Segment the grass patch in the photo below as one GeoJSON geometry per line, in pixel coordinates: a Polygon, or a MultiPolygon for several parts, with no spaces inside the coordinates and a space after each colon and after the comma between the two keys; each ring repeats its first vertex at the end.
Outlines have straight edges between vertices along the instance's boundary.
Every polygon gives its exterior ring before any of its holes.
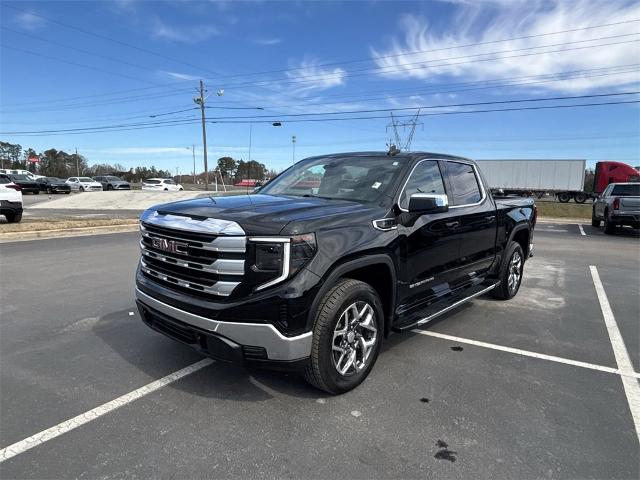
{"type": "Polygon", "coordinates": [[[538,215],[541,217],[568,218],[580,218],[589,219],[591,218],[592,204],[590,203],[581,204],[571,203],[547,202],[537,202],[536,204],[538,208],[538,215]]]}
{"type": "Polygon", "coordinates": [[[138,219],[89,219],[85,220],[81,219],[74,220],[64,219],[52,219],[24,218],[21,223],[7,224],[9,223],[0,223],[0,234],[14,232],[32,232],[48,230],[66,230],[71,228],[86,227],[119,226],[122,225],[134,225],[138,224],[138,219]]]}

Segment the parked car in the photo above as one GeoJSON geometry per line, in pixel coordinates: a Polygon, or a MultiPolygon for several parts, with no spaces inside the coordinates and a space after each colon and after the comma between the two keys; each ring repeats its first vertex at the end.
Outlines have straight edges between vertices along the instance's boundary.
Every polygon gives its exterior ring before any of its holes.
{"type": "Polygon", "coordinates": [[[596,200],[593,205],[592,212],[592,225],[598,228],[603,220],[605,233],[610,234],[614,233],[617,226],[622,226],[626,225],[631,226],[636,229],[640,228],[640,183],[611,183],[596,200]]]}
{"type": "Polygon", "coordinates": [[[491,292],[497,299],[508,300],[519,292],[526,259],[532,254],[536,209],[533,199],[513,198],[494,199],[474,161],[452,156],[422,153],[387,154],[366,152],[315,157],[299,161],[253,195],[194,199],[154,206],[141,215],[141,256],[136,277],[136,296],[141,317],[148,326],[209,356],[227,361],[300,370],[311,384],[334,395],[354,388],[368,376],[380,351],[383,339],[392,331],[409,331],[480,295],[491,292]],[[304,186],[305,178],[318,179],[317,186],[304,186]]]}
{"type": "Polygon", "coordinates": [[[50,194],[58,193],[62,193],[69,194],[71,190],[70,185],[65,182],[65,180],[55,177],[42,177],[36,180],[39,185],[41,191],[46,192],[50,194]]]}
{"type": "Polygon", "coordinates": [[[150,179],[143,180],[142,186],[142,190],[167,191],[182,191],[183,189],[182,184],[177,184],[171,179],[152,178],[150,179]]]}
{"type": "Polygon", "coordinates": [[[116,176],[97,176],[92,178],[96,181],[102,183],[103,190],[130,190],[131,188],[129,183],[116,176]]]}
{"type": "Polygon", "coordinates": [[[83,192],[88,191],[103,191],[102,184],[89,177],[71,177],[64,182],[70,186],[71,190],[83,192]]]}
{"type": "Polygon", "coordinates": [[[40,186],[36,181],[31,179],[27,176],[22,174],[11,174],[7,176],[12,182],[20,186],[22,193],[31,193],[36,195],[40,193],[40,186]]]}
{"type": "Polygon", "coordinates": [[[0,169],[0,174],[15,175],[26,175],[29,179],[33,180],[37,180],[38,178],[42,178],[43,176],[27,171],[29,170],[17,169],[0,169]]]}
{"type": "Polygon", "coordinates": [[[23,210],[23,205],[22,194],[20,186],[12,182],[8,175],[0,174],[0,215],[4,215],[8,223],[17,223],[21,221],[23,210]]]}

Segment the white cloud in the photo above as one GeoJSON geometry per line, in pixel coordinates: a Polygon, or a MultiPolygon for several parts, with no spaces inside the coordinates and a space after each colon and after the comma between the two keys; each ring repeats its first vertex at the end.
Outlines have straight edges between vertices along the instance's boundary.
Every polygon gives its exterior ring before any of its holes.
{"type": "MultiPolygon", "coordinates": [[[[383,77],[427,80],[452,78],[458,81],[470,81],[551,74],[572,71],[603,68],[638,63],[640,48],[638,43],[619,43],[640,38],[633,36],[582,42],[588,39],[638,33],[638,23],[628,23],[612,26],[496,43],[456,48],[457,46],[490,42],[510,38],[536,35],[631,20],[640,18],[640,3],[595,0],[514,2],[499,0],[487,0],[480,5],[464,0],[447,0],[455,4],[456,14],[452,23],[455,27],[443,32],[434,31],[427,18],[403,14],[400,19],[401,29],[405,33],[402,41],[395,39],[385,48],[372,50],[376,66],[386,69],[379,73],[383,77]],[[486,56],[480,54],[548,45],[564,44],[577,41],[581,43],[486,56]],[[603,43],[618,43],[598,48],[584,48],[562,52],[555,51],[569,48],[584,47],[603,43]],[[537,55],[517,56],[534,52],[549,52],[537,55]],[[491,59],[486,61],[478,61],[483,58],[491,59]],[[432,65],[428,69],[421,65],[432,65]],[[470,58],[456,58],[476,55],[470,58]]],[[[637,82],[639,78],[637,72],[627,72],[616,75],[603,75],[534,84],[536,88],[566,92],[579,92],[601,87],[617,87],[637,82]]]]}
{"type": "Polygon", "coordinates": [[[293,70],[287,72],[287,76],[293,81],[294,87],[294,94],[303,94],[315,91],[321,91],[345,84],[346,71],[338,67],[331,69],[320,68],[317,60],[306,58],[297,66],[289,65],[293,70]]]}
{"type": "Polygon", "coordinates": [[[154,38],[164,39],[174,41],[185,43],[198,43],[206,40],[213,36],[220,34],[220,30],[214,25],[190,25],[183,28],[166,24],[159,17],[154,17],[152,24],[152,34],[154,38]]]}
{"type": "Polygon", "coordinates": [[[27,30],[34,31],[45,25],[45,20],[34,12],[32,11],[17,14],[14,21],[21,27],[27,30]]]}
{"type": "Polygon", "coordinates": [[[279,44],[282,42],[282,38],[260,38],[262,39],[258,39],[254,40],[254,43],[258,44],[258,45],[271,46],[279,44]]]}
{"type": "Polygon", "coordinates": [[[163,74],[175,79],[182,80],[187,80],[191,81],[200,79],[202,77],[178,72],[166,71],[161,71],[159,72],[163,74]]]}

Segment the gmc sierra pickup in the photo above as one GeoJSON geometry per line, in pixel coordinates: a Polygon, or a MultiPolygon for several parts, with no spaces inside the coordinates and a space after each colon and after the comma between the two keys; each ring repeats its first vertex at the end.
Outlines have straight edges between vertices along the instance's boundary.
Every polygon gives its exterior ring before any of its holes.
{"type": "Polygon", "coordinates": [[[425,323],[475,297],[490,292],[499,299],[508,300],[519,292],[525,261],[532,253],[536,210],[532,200],[515,198],[493,199],[475,162],[462,158],[431,153],[400,153],[395,155],[369,152],[312,157],[298,162],[251,195],[201,198],[151,207],[141,215],[141,256],[136,279],[136,298],[141,317],[148,326],[215,359],[299,370],[312,385],[332,394],[348,391],[362,382],[370,372],[381,349],[381,342],[393,331],[405,331],[425,323]]]}

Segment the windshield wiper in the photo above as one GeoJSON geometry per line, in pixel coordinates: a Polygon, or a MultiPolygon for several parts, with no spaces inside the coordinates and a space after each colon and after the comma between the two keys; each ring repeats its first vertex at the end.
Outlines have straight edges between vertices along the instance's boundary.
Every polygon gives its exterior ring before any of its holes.
{"type": "Polygon", "coordinates": [[[334,198],[330,197],[316,195],[310,194],[302,194],[304,195],[299,195],[306,198],[318,198],[330,200],[334,200],[334,198]]]}

